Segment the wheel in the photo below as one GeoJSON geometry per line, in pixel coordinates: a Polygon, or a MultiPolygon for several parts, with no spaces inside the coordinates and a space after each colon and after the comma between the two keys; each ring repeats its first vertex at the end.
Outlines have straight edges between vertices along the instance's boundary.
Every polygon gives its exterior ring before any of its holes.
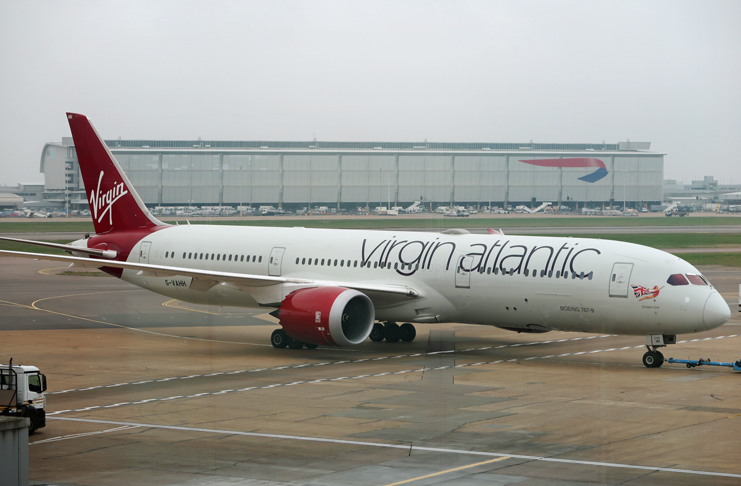
{"type": "Polygon", "coordinates": [[[397,323],[391,322],[387,322],[384,326],[384,337],[387,342],[391,343],[398,342],[401,337],[401,332],[400,328],[397,323]]]}
{"type": "Polygon", "coordinates": [[[369,336],[373,342],[380,342],[384,340],[384,326],[379,323],[375,323],[369,336]]]}
{"type": "Polygon", "coordinates": [[[38,419],[36,411],[34,408],[29,407],[24,410],[23,416],[29,418],[29,422],[28,432],[29,436],[34,434],[38,428],[38,419]]]}
{"type": "Polygon", "coordinates": [[[414,340],[416,336],[416,329],[411,323],[405,323],[400,326],[400,337],[403,342],[410,342],[414,340]]]}
{"type": "Polygon", "coordinates": [[[284,348],[287,346],[290,339],[285,332],[281,329],[275,329],[271,335],[271,343],[273,347],[280,349],[284,348]]]}
{"type": "Polygon", "coordinates": [[[316,349],[318,346],[318,344],[314,344],[304,343],[304,346],[308,349],[316,349]]]}
{"type": "Polygon", "coordinates": [[[304,345],[304,343],[298,340],[291,338],[288,344],[289,349],[301,349],[304,345]]]}
{"type": "Polygon", "coordinates": [[[663,363],[664,359],[662,354],[658,352],[654,351],[647,351],[643,356],[643,362],[644,366],[651,368],[656,368],[660,367],[663,363]]]}

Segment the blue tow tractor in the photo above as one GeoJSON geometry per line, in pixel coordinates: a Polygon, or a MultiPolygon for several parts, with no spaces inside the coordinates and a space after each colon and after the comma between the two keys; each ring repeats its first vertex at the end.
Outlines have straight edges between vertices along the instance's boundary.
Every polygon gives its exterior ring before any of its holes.
{"type": "Polygon", "coordinates": [[[705,359],[695,360],[687,360],[670,358],[666,361],[669,363],[685,363],[687,368],[693,368],[697,366],[714,366],[729,367],[733,369],[734,371],[741,372],[741,360],[734,362],[721,362],[711,361],[710,359],[704,360],[705,359]]]}

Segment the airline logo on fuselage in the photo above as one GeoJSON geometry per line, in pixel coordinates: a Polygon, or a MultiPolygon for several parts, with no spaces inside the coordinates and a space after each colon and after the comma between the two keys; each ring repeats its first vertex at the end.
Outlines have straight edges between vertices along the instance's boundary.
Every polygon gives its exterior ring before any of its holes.
{"type": "Polygon", "coordinates": [[[524,160],[519,161],[534,166],[561,168],[596,168],[596,171],[578,178],[586,182],[593,183],[602,179],[607,176],[608,172],[603,161],[596,158],[564,158],[560,159],[546,159],[524,160]]]}
{"type": "Polygon", "coordinates": [[[96,190],[91,191],[89,198],[89,202],[93,212],[93,216],[96,222],[100,223],[107,212],[109,217],[109,224],[112,225],[112,206],[116,201],[128,193],[123,182],[120,183],[114,182],[113,188],[102,194],[100,187],[105,172],[101,170],[96,190]]]}
{"type": "Polygon", "coordinates": [[[657,298],[659,296],[660,290],[664,288],[663,286],[661,287],[655,286],[651,288],[633,284],[631,286],[633,289],[635,297],[640,301],[657,298]]]}

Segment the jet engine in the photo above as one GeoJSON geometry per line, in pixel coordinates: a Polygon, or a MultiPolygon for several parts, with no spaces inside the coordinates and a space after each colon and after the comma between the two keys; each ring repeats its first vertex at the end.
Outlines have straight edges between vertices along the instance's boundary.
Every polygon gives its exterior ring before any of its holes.
{"type": "Polygon", "coordinates": [[[364,294],[355,290],[339,287],[319,287],[294,291],[286,297],[279,308],[270,314],[278,318],[286,334],[295,340],[314,345],[320,344],[341,346],[356,345],[366,340],[372,330],[375,320],[375,309],[370,299],[364,294]]]}

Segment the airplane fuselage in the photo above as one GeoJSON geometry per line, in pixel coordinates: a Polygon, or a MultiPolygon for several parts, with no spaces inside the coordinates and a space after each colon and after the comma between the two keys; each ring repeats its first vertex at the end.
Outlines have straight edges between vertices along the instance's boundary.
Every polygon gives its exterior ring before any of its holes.
{"type": "MultiPolygon", "coordinates": [[[[726,321],[713,310],[726,304],[709,283],[672,285],[666,282],[670,275],[699,275],[698,271],[684,260],[659,250],[634,244],[599,239],[381,231],[191,225],[165,227],[143,237],[131,250],[127,262],[238,273],[324,280],[342,286],[344,282],[397,285],[412,288],[418,295],[402,300],[390,298],[386,304],[382,295],[375,295],[376,319],[384,321],[474,323],[527,332],[555,330],[643,335],[695,333],[712,329],[726,321]]],[[[138,286],[186,302],[223,306],[276,307],[290,292],[313,285],[288,283],[247,289],[223,282],[209,286],[190,277],[159,276],[155,273],[125,269],[120,278],[138,286]]],[[[92,247],[106,241],[105,234],[77,242],[92,247]]]]}

